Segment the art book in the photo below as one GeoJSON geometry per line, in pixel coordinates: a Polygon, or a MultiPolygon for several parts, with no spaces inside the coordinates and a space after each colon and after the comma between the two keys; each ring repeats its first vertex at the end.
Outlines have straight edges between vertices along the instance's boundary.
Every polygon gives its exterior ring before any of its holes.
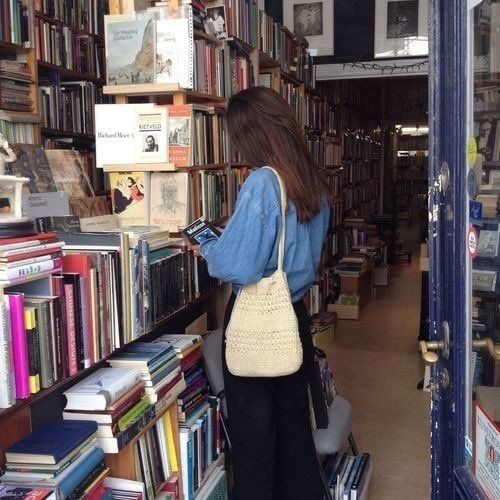
{"type": "Polygon", "coordinates": [[[177,166],[189,166],[193,164],[192,145],[192,123],[193,109],[192,105],[169,105],[169,161],[177,166]]]}
{"type": "Polygon", "coordinates": [[[152,108],[135,108],[135,158],[137,163],[166,163],[168,159],[168,114],[167,107],[163,106],[156,106],[152,108]]]}
{"type": "Polygon", "coordinates": [[[201,217],[182,230],[182,232],[188,239],[193,245],[199,245],[211,239],[216,239],[220,237],[220,233],[215,227],[212,223],[203,217],[201,217]]]}
{"type": "Polygon", "coordinates": [[[62,191],[67,192],[70,198],[77,198],[95,196],[89,179],[83,165],[82,159],[79,152],[75,150],[57,149],[47,149],[45,153],[58,191],[62,191]]]}
{"type": "Polygon", "coordinates": [[[113,172],[109,174],[110,183],[112,198],[113,213],[117,215],[119,219],[120,226],[149,225],[150,182],[150,172],[129,172],[113,172]]]}
{"type": "Polygon", "coordinates": [[[105,36],[107,75],[107,85],[121,85],[154,83],[156,70],[155,59],[155,22],[151,19],[134,19],[127,15],[122,16],[105,16],[105,36]]]}
{"type": "Polygon", "coordinates": [[[154,104],[98,104],[95,106],[96,132],[96,165],[100,168],[108,164],[133,164],[135,160],[135,142],[134,138],[135,120],[135,113],[137,109],[146,109],[154,107],[154,104]]]}
{"type": "Polygon", "coordinates": [[[178,232],[188,224],[189,209],[188,196],[188,173],[174,172],[153,172],[151,176],[151,201],[150,224],[172,232],[178,232]]]}
{"type": "Polygon", "coordinates": [[[11,146],[17,157],[16,161],[6,164],[6,174],[21,177],[27,177],[30,181],[23,186],[23,193],[39,193],[54,192],[58,190],[45,153],[41,146],[30,144],[16,144],[11,146]]]}
{"type": "Polygon", "coordinates": [[[483,229],[480,231],[478,252],[478,256],[483,257],[494,257],[498,255],[499,245],[499,233],[498,228],[495,230],[489,230],[483,229]]]}

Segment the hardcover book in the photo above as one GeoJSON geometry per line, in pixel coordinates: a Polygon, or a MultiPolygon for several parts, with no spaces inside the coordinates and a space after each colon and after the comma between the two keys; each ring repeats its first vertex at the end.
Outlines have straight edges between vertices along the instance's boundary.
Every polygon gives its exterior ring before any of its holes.
{"type": "Polygon", "coordinates": [[[187,225],[189,221],[188,184],[189,174],[180,172],[153,172],[151,175],[151,201],[150,224],[175,233],[187,225]]]}
{"type": "Polygon", "coordinates": [[[56,500],[57,498],[56,491],[47,488],[29,487],[28,486],[24,487],[19,485],[0,485],[0,498],[10,498],[20,500],[56,500]]]}
{"type": "Polygon", "coordinates": [[[39,426],[27,436],[6,450],[6,458],[7,462],[37,464],[56,464],[78,447],[91,436],[97,432],[97,423],[90,421],[78,421],[50,420],[39,426]]]}
{"type": "Polygon", "coordinates": [[[105,16],[105,23],[107,78],[108,85],[114,85],[154,83],[156,70],[155,59],[155,22],[151,19],[142,19],[126,20],[128,16],[124,16],[120,21],[115,17],[105,16]]]}
{"type": "Polygon", "coordinates": [[[163,106],[156,106],[151,109],[135,109],[135,159],[137,163],[166,163],[168,160],[168,114],[167,107],[163,106]]]}
{"type": "Polygon", "coordinates": [[[150,174],[147,172],[113,172],[109,174],[112,197],[113,213],[117,215],[119,219],[120,226],[149,225],[150,179],[150,174]]]}
{"type": "Polygon", "coordinates": [[[132,368],[102,368],[64,392],[67,400],[66,410],[96,410],[100,411],[104,410],[115,401],[137,384],[141,378],[140,372],[132,368]]]}

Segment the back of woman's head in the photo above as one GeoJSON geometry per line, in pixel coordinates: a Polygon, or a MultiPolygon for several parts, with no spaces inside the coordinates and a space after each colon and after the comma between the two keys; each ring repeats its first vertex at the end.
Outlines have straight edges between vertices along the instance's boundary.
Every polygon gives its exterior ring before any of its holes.
{"type": "Polygon", "coordinates": [[[285,100],[272,90],[264,87],[252,87],[235,95],[230,99],[227,112],[228,130],[231,141],[241,155],[243,160],[253,167],[272,166],[278,171],[286,187],[288,199],[295,205],[300,222],[307,221],[319,212],[326,194],[326,188],[313,159],[306,146],[302,132],[291,108],[285,100]]]}

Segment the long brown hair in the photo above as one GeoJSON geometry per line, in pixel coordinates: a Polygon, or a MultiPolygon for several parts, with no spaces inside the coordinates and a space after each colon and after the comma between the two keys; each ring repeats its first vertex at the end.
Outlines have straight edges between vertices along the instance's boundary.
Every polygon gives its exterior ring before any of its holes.
{"type": "Polygon", "coordinates": [[[253,87],[236,94],[230,99],[227,110],[228,130],[231,142],[240,153],[244,161],[253,167],[272,166],[278,171],[285,185],[288,199],[295,205],[299,222],[308,221],[321,210],[323,201],[327,195],[327,189],[313,158],[307,148],[300,128],[291,108],[286,101],[271,89],[264,87],[253,87]]]}

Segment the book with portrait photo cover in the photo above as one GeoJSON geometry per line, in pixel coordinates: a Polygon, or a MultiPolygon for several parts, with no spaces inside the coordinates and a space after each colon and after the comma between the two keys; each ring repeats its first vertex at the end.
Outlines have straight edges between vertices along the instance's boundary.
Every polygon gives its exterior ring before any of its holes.
{"type": "Polygon", "coordinates": [[[200,245],[206,241],[213,239],[217,239],[220,237],[220,233],[216,227],[209,221],[205,217],[201,217],[195,221],[182,230],[182,232],[188,239],[193,245],[200,245]]]}

